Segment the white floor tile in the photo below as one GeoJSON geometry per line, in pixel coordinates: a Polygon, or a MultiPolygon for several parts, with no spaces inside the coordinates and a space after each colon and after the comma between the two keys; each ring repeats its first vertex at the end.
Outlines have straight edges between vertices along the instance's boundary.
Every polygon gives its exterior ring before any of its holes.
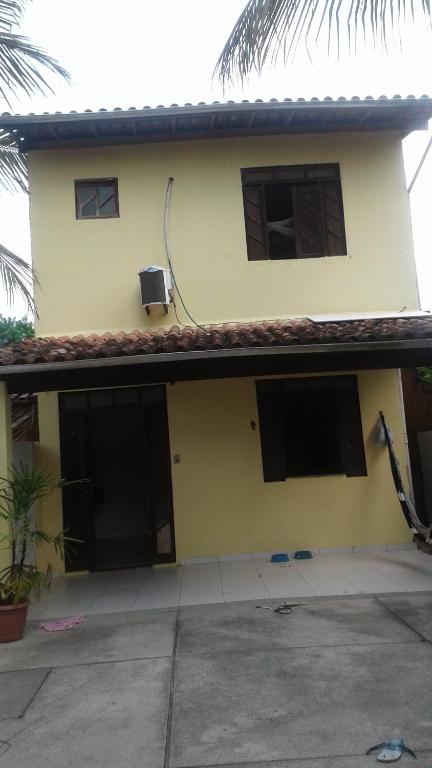
{"type": "Polygon", "coordinates": [[[332,555],[345,554],[349,554],[353,553],[353,547],[321,547],[319,551],[321,555],[332,555]]]}
{"type": "Polygon", "coordinates": [[[178,606],[179,600],[179,595],[169,595],[153,594],[149,593],[144,595],[138,596],[133,606],[133,610],[139,610],[163,608],[174,608],[178,606]]]}
{"type": "Polygon", "coordinates": [[[180,600],[186,596],[190,596],[194,597],[197,596],[208,597],[210,603],[213,597],[223,596],[222,584],[211,587],[205,586],[201,587],[197,586],[191,587],[182,587],[180,594],[180,600]]]}
{"type": "Polygon", "coordinates": [[[304,598],[314,596],[395,592],[432,591],[432,559],[411,546],[401,549],[388,549],[381,551],[352,552],[343,547],[338,554],[333,548],[304,561],[291,559],[289,563],[270,563],[271,552],[237,557],[221,557],[219,562],[201,562],[183,566],[163,569],[137,569],[117,572],[113,571],[55,579],[51,592],[44,595],[39,603],[35,600],[29,608],[29,619],[34,620],[63,617],[79,614],[165,608],[174,608],[178,605],[190,605],[248,600],[304,598]]]}
{"type": "Polygon", "coordinates": [[[313,590],[304,583],[303,585],[273,586],[269,586],[268,590],[270,598],[298,598],[315,596],[313,590]]]}
{"type": "Polygon", "coordinates": [[[192,605],[201,605],[217,603],[223,603],[224,599],[222,595],[215,596],[210,599],[206,598],[206,596],[196,595],[192,595],[186,596],[180,598],[179,605],[183,606],[192,605]]]}
{"type": "Polygon", "coordinates": [[[269,551],[267,552],[260,552],[252,553],[252,559],[255,561],[271,561],[271,558],[274,553],[269,551]]]}
{"type": "Polygon", "coordinates": [[[90,608],[90,603],[86,603],[82,602],[76,603],[60,602],[62,603],[54,603],[49,605],[43,612],[39,618],[44,619],[64,618],[72,616],[91,613],[90,608]]]}
{"type": "Polygon", "coordinates": [[[394,583],[398,585],[401,591],[410,590],[414,591],[419,590],[432,590],[432,577],[424,576],[421,573],[419,574],[412,573],[407,575],[393,574],[391,578],[394,583]]]}
{"type": "Polygon", "coordinates": [[[104,591],[93,601],[89,607],[89,612],[94,613],[128,611],[133,609],[137,598],[137,592],[129,590],[116,590],[114,591],[104,591]]]}
{"type": "Polygon", "coordinates": [[[360,590],[356,587],[348,582],[344,583],[333,582],[325,583],[317,584],[311,583],[309,584],[315,596],[322,596],[359,594],[360,590]]]}
{"type": "Polygon", "coordinates": [[[385,546],[381,545],[361,545],[359,546],[355,546],[353,547],[353,551],[355,554],[360,553],[377,553],[382,552],[385,548],[385,546]]]}

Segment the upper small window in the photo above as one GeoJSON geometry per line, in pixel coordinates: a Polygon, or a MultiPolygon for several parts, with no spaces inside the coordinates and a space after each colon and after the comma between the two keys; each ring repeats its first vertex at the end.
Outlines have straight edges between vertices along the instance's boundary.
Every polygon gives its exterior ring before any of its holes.
{"type": "Polygon", "coordinates": [[[117,179],[109,179],[83,180],[75,180],[76,219],[107,218],[119,216],[118,193],[118,184],[117,179]]]}
{"type": "Polygon", "coordinates": [[[342,255],[346,254],[346,244],[339,164],[327,164],[325,165],[294,166],[246,169],[242,170],[243,195],[248,255],[249,260],[309,258],[342,255]]]}

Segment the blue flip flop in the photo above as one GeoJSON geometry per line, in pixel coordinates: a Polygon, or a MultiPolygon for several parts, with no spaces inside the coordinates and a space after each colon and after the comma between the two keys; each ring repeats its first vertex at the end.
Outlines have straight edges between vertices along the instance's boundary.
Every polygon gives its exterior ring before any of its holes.
{"type": "Polygon", "coordinates": [[[381,762],[394,762],[400,759],[403,752],[406,752],[416,759],[416,754],[404,744],[403,739],[393,739],[374,746],[367,750],[366,754],[368,755],[375,751],[380,750],[377,756],[377,760],[381,762]]]}

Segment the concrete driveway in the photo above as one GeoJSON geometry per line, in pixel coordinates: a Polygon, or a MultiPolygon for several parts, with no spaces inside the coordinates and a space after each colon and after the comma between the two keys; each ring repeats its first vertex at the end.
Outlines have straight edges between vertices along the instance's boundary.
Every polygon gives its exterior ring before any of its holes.
{"type": "Polygon", "coordinates": [[[405,755],[401,762],[420,768],[432,766],[432,593],[309,599],[287,617],[257,607],[255,601],[87,616],[84,623],[67,632],[47,634],[30,625],[22,642],[0,646],[0,768],[120,768],[196,768],[206,766],[253,768],[364,768],[375,764],[375,757],[364,757],[367,747],[389,738],[402,737],[418,754],[417,762],[405,755]]]}

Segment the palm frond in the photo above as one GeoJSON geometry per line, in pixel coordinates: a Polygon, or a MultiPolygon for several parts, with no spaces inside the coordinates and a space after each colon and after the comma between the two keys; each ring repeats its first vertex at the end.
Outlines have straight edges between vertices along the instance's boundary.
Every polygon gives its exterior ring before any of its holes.
{"type": "Polygon", "coordinates": [[[69,80],[69,74],[59,63],[42,49],[32,44],[27,38],[0,30],[0,96],[10,105],[9,96],[17,96],[19,92],[23,92],[29,96],[39,93],[45,94],[48,90],[53,93],[53,89],[43,73],[45,70],[69,80]]]}
{"type": "Polygon", "coordinates": [[[26,7],[28,3],[28,0],[0,0],[0,30],[10,31],[12,26],[19,23],[26,7]]]}
{"type": "Polygon", "coordinates": [[[327,34],[329,47],[332,40],[336,41],[338,50],[344,31],[350,50],[355,46],[360,36],[366,39],[370,36],[373,45],[385,46],[390,33],[396,33],[401,40],[401,29],[407,21],[425,21],[430,25],[432,18],[432,0],[353,0],[249,0],[234,27],[217,62],[215,70],[223,84],[239,79],[243,82],[253,70],[260,73],[267,62],[276,60],[281,54],[285,62],[294,55],[300,43],[304,43],[308,48],[311,38],[316,42],[323,34],[327,34]]]}
{"type": "Polygon", "coordinates": [[[25,155],[19,152],[14,134],[0,130],[0,191],[12,192],[19,191],[28,192],[27,177],[27,161],[25,155]]]}
{"type": "Polygon", "coordinates": [[[37,315],[34,299],[32,293],[32,285],[39,286],[37,278],[31,266],[21,258],[0,244],[0,281],[3,285],[8,302],[12,303],[13,298],[19,295],[23,298],[26,303],[29,310],[37,315]]]}

